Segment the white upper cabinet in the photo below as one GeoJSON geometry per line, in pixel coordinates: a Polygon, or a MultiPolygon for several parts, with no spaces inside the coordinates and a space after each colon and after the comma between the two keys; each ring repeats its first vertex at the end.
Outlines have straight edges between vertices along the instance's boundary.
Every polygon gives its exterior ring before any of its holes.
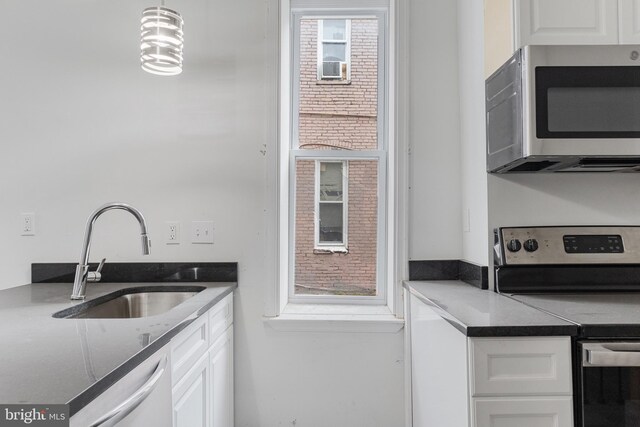
{"type": "Polygon", "coordinates": [[[640,44],[640,0],[619,0],[619,14],[620,30],[619,34],[620,38],[620,44],[640,44]]]}
{"type": "MultiPolygon", "coordinates": [[[[516,21],[515,36],[516,46],[530,45],[587,44],[617,44],[619,39],[618,30],[618,0],[515,0],[513,4],[516,21]]],[[[637,3],[637,1],[629,0],[622,3],[637,3]]]]}
{"type": "Polygon", "coordinates": [[[515,50],[525,45],[634,44],[640,44],[640,0],[484,0],[485,12],[484,20],[485,34],[485,78],[490,75],[512,56],[515,50]]]}

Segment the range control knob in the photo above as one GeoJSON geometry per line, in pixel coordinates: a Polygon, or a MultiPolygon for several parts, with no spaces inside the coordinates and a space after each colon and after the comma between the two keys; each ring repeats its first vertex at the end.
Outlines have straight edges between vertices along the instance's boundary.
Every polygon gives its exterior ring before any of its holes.
{"type": "Polygon", "coordinates": [[[537,250],[539,246],[537,240],[535,239],[529,239],[525,241],[523,245],[524,249],[528,252],[533,252],[537,250]]]}
{"type": "Polygon", "coordinates": [[[518,252],[521,248],[522,247],[521,242],[517,239],[511,239],[507,244],[507,249],[511,252],[518,252]]]}

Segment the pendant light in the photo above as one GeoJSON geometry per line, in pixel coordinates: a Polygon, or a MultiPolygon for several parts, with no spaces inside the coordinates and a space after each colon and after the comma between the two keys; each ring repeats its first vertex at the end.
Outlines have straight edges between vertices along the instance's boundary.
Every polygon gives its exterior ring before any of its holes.
{"type": "Polygon", "coordinates": [[[179,13],[165,7],[162,0],[162,6],[149,7],[143,10],[141,21],[141,68],[150,73],[163,76],[179,75],[182,71],[183,49],[183,19],[179,13]]]}

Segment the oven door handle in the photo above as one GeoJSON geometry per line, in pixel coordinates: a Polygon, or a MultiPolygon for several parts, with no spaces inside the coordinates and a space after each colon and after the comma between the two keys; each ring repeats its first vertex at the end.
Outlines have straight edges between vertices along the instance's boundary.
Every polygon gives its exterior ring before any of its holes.
{"type": "Polygon", "coordinates": [[[583,358],[582,363],[583,367],[640,367],[640,343],[619,342],[621,343],[591,343],[582,345],[583,358]]]}

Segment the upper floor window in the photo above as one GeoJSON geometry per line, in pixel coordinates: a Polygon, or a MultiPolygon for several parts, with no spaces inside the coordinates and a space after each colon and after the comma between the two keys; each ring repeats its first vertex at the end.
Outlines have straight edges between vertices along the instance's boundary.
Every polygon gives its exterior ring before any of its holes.
{"type": "Polygon", "coordinates": [[[349,80],[350,75],[351,19],[323,19],[317,21],[318,55],[318,80],[340,80],[344,81],[349,80]]]}

